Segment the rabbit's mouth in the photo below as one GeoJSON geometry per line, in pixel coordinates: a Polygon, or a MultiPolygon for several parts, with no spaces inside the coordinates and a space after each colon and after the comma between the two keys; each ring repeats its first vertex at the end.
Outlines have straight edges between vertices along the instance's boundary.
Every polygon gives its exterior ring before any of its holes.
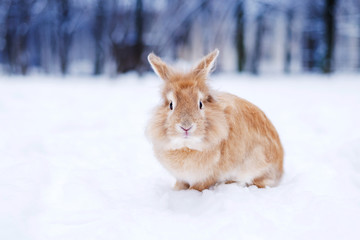
{"type": "Polygon", "coordinates": [[[191,138],[189,137],[193,135],[193,134],[196,129],[196,124],[188,124],[185,126],[186,125],[177,124],[176,127],[177,132],[180,134],[181,134],[182,137],[186,139],[191,138]]]}

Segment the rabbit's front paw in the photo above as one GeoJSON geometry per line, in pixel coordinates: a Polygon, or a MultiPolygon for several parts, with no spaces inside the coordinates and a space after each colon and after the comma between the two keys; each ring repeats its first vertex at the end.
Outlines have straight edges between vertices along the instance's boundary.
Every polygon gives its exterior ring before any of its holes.
{"type": "Polygon", "coordinates": [[[174,190],[185,190],[189,189],[190,185],[188,183],[181,181],[176,181],[175,185],[174,186],[174,190]]]}
{"type": "Polygon", "coordinates": [[[212,179],[211,179],[209,180],[208,180],[204,182],[197,183],[189,187],[190,191],[192,189],[202,192],[203,190],[207,189],[216,184],[216,180],[212,179]]]}

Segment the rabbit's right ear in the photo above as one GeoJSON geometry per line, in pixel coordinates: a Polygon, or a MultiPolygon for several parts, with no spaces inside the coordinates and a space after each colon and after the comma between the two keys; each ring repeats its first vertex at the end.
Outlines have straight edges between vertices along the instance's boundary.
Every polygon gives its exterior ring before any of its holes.
{"type": "Polygon", "coordinates": [[[219,51],[220,50],[216,49],[210,53],[201,60],[199,64],[195,67],[194,72],[198,74],[202,74],[204,76],[205,80],[209,74],[213,71],[215,67],[215,63],[217,58],[219,54],[219,51]]]}
{"type": "Polygon", "coordinates": [[[156,56],[154,53],[150,53],[148,56],[148,60],[152,67],[155,73],[161,78],[166,81],[169,80],[171,69],[167,66],[165,62],[162,61],[160,57],[156,56]]]}

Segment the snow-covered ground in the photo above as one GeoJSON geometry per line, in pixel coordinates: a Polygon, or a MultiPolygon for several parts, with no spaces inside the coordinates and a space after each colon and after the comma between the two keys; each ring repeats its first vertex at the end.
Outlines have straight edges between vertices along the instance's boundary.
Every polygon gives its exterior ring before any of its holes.
{"type": "Polygon", "coordinates": [[[164,170],[153,156],[151,146],[144,136],[144,129],[152,108],[159,102],[159,85],[161,81],[151,74],[137,80],[136,75],[128,74],[116,80],[103,78],[86,79],[47,77],[0,77],[0,239],[68,240],[117,239],[287,239],[360,239],[360,76],[294,76],[289,79],[285,76],[266,76],[258,78],[242,75],[216,75],[210,83],[215,89],[232,92],[251,101],[263,109],[279,131],[285,150],[285,173],[282,183],[276,188],[258,189],[254,187],[244,188],[235,184],[221,185],[201,193],[196,191],[173,191],[174,178],[164,170]]]}

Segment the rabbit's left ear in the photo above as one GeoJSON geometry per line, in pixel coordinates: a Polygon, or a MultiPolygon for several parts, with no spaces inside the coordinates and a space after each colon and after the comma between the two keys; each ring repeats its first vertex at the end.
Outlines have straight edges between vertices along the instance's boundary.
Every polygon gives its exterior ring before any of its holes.
{"type": "Polygon", "coordinates": [[[219,54],[219,50],[217,49],[216,49],[210,53],[202,59],[198,65],[194,68],[194,72],[197,74],[204,74],[205,76],[205,77],[215,69],[215,66],[216,60],[219,54]]]}
{"type": "Polygon", "coordinates": [[[148,60],[152,67],[155,73],[161,78],[166,81],[168,81],[172,70],[168,67],[166,63],[162,61],[162,59],[154,54],[155,53],[150,53],[148,56],[148,60]]]}

